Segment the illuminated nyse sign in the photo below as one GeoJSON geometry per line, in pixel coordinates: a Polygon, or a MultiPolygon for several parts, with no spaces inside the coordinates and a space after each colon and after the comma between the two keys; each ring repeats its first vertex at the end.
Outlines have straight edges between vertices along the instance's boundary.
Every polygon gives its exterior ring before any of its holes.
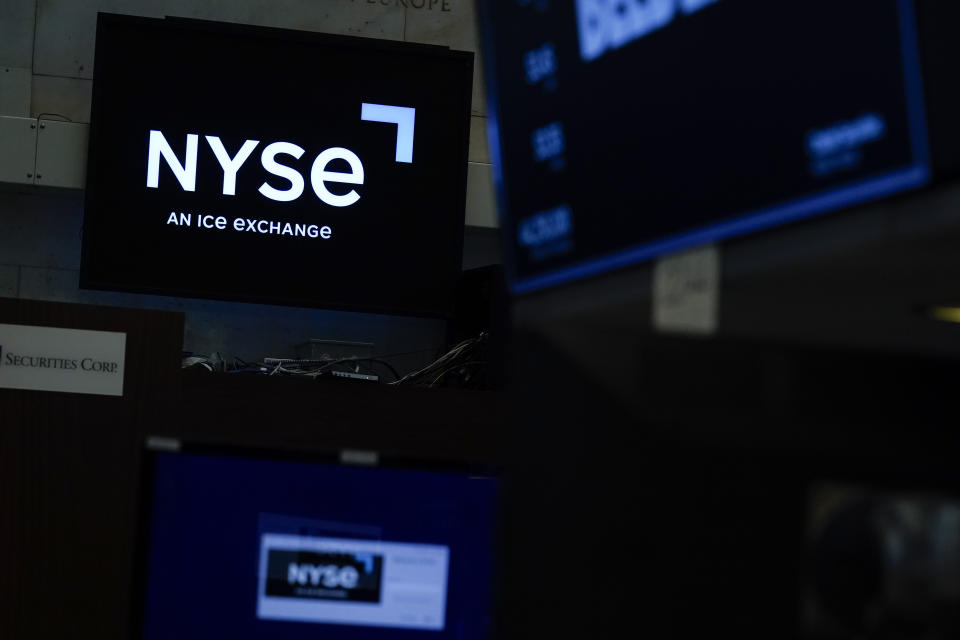
{"type": "MultiPolygon", "coordinates": [[[[333,194],[325,185],[329,182],[357,185],[364,184],[364,169],[360,158],[351,150],[339,146],[322,150],[313,162],[310,174],[311,186],[317,197],[326,204],[335,207],[348,207],[359,201],[360,197],[355,188],[342,195],[333,194]],[[328,164],[338,160],[346,161],[350,172],[329,171],[328,164]]],[[[163,159],[184,191],[192,192],[196,190],[199,134],[187,134],[183,162],[179,159],[162,131],[150,130],[149,138],[146,187],[159,189],[160,160],[163,159]]],[[[260,155],[261,165],[266,172],[290,183],[285,189],[279,189],[263,181],[258,190],[262,196],[277,202],[288,202],[298,199],[304,192],[304,178],[297,170],[279,161],[278,156],[289,156],[296,160],[303,156],[306,150],[293,142],[277,141],[265,145],[260,155]]],[[[412,163],[415,121],[415,109],[410,107],[362,103],[360,119],[364,121],[397,124],[397,132],[395,160],[399,163],[412,163]]],[[[236,176],[240,169],[260,144],[259,140],[247,140],[231,155],[218,136],[206,135],[205,139],[223,172],[222,195],[236,196],[236,176]]]]}
{"type": "Polygon", "coordinates": [[[268,28],[99,14],[97,39],[98,65],[92,109],[80,281],[83,287],[386,313],[447,314],[461,261],[468,151],[473,54],[407,44],[312,33],[293,34],[268,28]]]}
{"type": "Polygon", "coordinates": [[[685,14],[694,13],[719,0],[576,0],[576,6],[581,55],[584,61],[594,60],[609,50],[615,50],[668,26],[675,18],[678,12],[685,14]]]}

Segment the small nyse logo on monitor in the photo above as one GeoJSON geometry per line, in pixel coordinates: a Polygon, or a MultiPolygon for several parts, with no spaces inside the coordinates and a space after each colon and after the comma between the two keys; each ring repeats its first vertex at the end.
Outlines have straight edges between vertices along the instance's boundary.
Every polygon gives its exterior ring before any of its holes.
{"type": "Polygon", "coordinates": [[[370,553],[346,553],[295,551],[271,549],[268,556],[268,575],[265,593],[270,596],[372,603],[379,603],[381,599],[381,579],[383,559],[381,555],[370,553]]]}

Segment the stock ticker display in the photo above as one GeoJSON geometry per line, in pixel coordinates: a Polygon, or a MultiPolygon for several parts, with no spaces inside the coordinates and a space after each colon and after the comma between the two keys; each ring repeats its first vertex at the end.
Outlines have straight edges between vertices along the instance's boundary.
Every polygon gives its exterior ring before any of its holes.
{"type": "Polygon", "coordinates": [[[930,178],[922,81],[912,0],[797,1],[739,0],[577,0],[571,3],[546,0],[487,1],[482,4],[492,146],[513,291],[521,293],[578,279],[689,246],[715,241],[923,186],[930,178]]]}

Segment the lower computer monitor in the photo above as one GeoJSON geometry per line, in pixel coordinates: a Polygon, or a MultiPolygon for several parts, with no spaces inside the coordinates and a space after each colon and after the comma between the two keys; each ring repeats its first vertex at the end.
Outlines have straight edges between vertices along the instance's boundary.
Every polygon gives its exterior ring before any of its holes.
{"type": "Polygon", "coordinates": [[[184,447],[148,452],[140,559],[141,574],[135,629],[143,639],[243,638],[279,640],[309,638],[349,639],[454,638],[465,640],[490,637],[499,484],[494,474],[430,469],[417,464],[364,466],[341,464],[338,457],[296,459],[273,453],[184,447]]]}

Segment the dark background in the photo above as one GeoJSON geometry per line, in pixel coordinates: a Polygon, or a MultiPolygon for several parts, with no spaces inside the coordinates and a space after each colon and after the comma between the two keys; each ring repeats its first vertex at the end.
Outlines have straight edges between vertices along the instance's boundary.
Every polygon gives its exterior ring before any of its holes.
{"type": "MultiPolygon", "coordinates": [[[[505,231],[516,281],[689,230],[926,162],[923,140],[911,140],[898,1],[772,3],[761,0],[723,0],[689,16],[679,11],[672,24],[586,63],[581,60],[574,6],[487,2],[492,71],[498,120],[505,231]],[[808,132],[855,119],[866,113],[880,113],[887,122],[887,135],[863,147],[860,166],[817,178],[811,172],[805,143],[808,132]],[[572,205],[575,246],[570,253],[535,262],[516,243],[516,223],[529,215],[563,204],[572,205]],[[534,161],[530,139],[532,131],[556,120],[563,124],[567,145],[564,170],[557,171],[534,161]],[[558,71],[554,87],[527,84],[522,56],[547,42],[555,44],[558,71]]],[[[917,79],[919,68],[908,71],[917,79]]]]}
{"type": "MultiPolygon", "coordinates": [[[[952,359],[894,357],[888,353],[638,335],[605,364],[628,381],[633,404],[625,403],[567,353],[534,334],[518,332],[511,355],[517,401],[513,407],[506,516],[508,534],[502,564],[537,580],[503,580],[502,636],[511,638],[712,637],[725,631],[739,638],[890,638],[957,637],[950,634],[857,635],[854,631],[821,637],[802,630],[798,593],[811,564],[803,537],[812,489],[822,483],[959,495],[960,479],[954,459],[959,439],[951,403],[958,372],[952,359]],[[591,570],[571,573],[569,563],[556,560],[572,556],[591,570]]],[[[578,339],[600,352],[597,337],[581,331],[578,339]]]]}
{"type": "MultiPolygon", "coordinates": [[[[272,460],[157,453],[154,461],[155,477],[144,631],[144,638],[315,638],[320,634],[327,638],[484,638],[490,626],[495,511],[497,500],[497,482],[454,474],[371,468],[354,468],[272,460]],[[275,515],[362,525],[379,529],[379,540],[444,545],[451,548],[444,631],[419,630],[259,620],[256,615],[260,536],[263,532],[292,533],[296,531],[261,526],[261,516],[275,515]]],[[[336,537],[364,539],[363,534],[339,532],[336,537]]]]}
{"type": "MultiPolygon", "coordinates": [[[[433,314],[449,312],[461,260],[473,54],[432,47],[243,27],[218,27],[192,21],[135,19],[101,15],[98,33],[81,281],[82,286],[362,310],[433,314]],[[355,188],[362,198],[349,208],[330,207],[317,198],[310,185],[310,168],[318,153],[334,145],[348,148],[360,157],[365,175],[364,185],[327,184],[337,194],[355,188]],[[145,187],[149,130],[160,129],[182,161],[187,133],[199,134],[197,191],[185,193],[162,158],[158,190],[145,187]],[[274,141],[292,142],[306,150],[300,160],[278,155],[278,161],[297,169],[306,180],[303,194],[293,202],[276,202],[257,193],[264,180],[282,190],[290,183],[266,172],[259,162],[263,148],[274,141]],[[413,164],[395,163],[396,125],[361,121],[362,102],[416,107],[413,164]],[[231,222],[238,217],[331,226],[331,240],[234,231],[231,222]],[[222,195],[223,172],[204,136],[218,135],[232,157],[247,138],[261,141],[238,173],[235,197],[222,195]],[[166,226],[170,211],[226,216],[229,226],[223,231],[166,226]]],[[[329,170],[347,170],[334,162],[329,170]]]]}

